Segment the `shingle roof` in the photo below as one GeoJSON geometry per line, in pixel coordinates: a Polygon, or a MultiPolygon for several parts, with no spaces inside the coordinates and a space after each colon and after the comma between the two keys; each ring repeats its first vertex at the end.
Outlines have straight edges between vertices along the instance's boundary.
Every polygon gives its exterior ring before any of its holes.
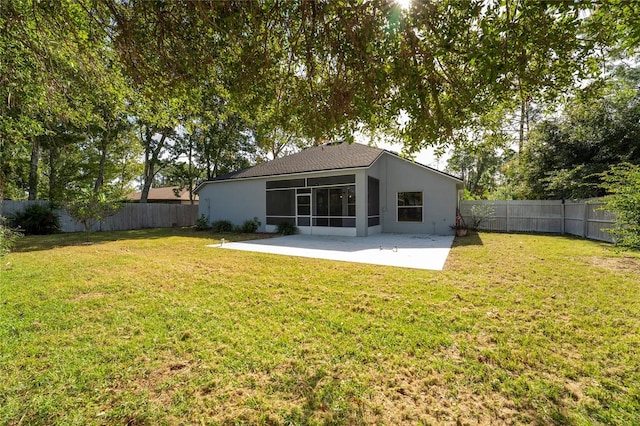
{"type": "Polygon", "coordinates": [[[260,177],[308,172],[369,167],[385,150],[356,143],[339,143],[337,144],[328,144],[310,148],[288,156],[261,163],[249,168],[227,174],[213,179],[215,181],[233,179],[260,177]]]}
{"type": "MultiPolygon", "coordinates": [[[[253,166],[248,168],[217,177],[211,180],[202,182],[195,190],[196,194],[206,184],[210,182],[217,182],[237,179],[254,178],[310,172],[362,168],[368,168],[384,153],[400,158],[397,153],[357,143],[335,143],[309,148],[297,153],[253,166]]],[[[416,165],[453,179],[461,183],[460,178],[418,163],[409,162],[416,165]]]]}
{"type": "MultiPolygon", "coordinates": [[[[148,200],[165,200],[169,201],[176,200],[189,201],[189,194],[187,189],[183,189],[178,192],[179,196],[176,196],[174,190],[179,188],[176,186],[170,187],[150,188],[148,195],[148,200]]],[[[126,195],[129,200],[139,201],[141,198],[141,192],[137,192],[126,195]]]]}

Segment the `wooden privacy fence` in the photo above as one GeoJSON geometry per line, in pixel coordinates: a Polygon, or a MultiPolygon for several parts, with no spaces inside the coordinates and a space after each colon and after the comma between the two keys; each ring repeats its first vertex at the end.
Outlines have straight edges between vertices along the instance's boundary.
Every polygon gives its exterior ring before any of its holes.
{"type": "MultiPolygon", "coordinates": [[[[149,203],[145,204],[133,203],[123,203],[122,208],[114,215],[97,224],[93,227],[93,231],[108,231],[163,227],[178,227],[195,225],[198,217],[198,205],[192,205],[149,203]]],[[[0,205],[0,215],[9,216],[14,213],[24,210],[29,204],[47,204],[47,201],[22,201],[4,200],[0,205]]],[[[84,227],[73,220],[64,209],[60,209],[55,212],[59,214],[62,232],[75,232],[84,231],[84,227]]]]}
{"type": "Polygon", "coordinates": [[[614,215],[601,209],[602,203],[595,199],[594,200],[578,201],[549,200],[495,201],[491,200],[471,201],[465,200],[460,202],[460,210],[463,217],[468,223],[475,216],[482,212],[493,212],[479,225],[481,230],[505,232],[533,232],[567,234],[581,236],[590,239],[613,242],[612,235],[603,230],[614,226],[614,215]]]}

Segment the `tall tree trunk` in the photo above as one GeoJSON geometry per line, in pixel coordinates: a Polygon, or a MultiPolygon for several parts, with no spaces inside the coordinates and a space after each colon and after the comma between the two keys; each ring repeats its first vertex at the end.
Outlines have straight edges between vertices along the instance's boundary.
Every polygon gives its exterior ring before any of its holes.
{"type": "Polygon", "coordinates": [[[40,144],[37,137],[32,137],[32,146],[30,162],[29,177],[28,200],[37,200],[38,173],[38,167],[40,152],[40,144]]]}
{"type": "Polygon", "coordinates": [[[7,178],[10,174],[10,169],[7,162],[7,149],[4,147],[8,144],[0,137],[0,213],[2,212],[1,205],[3,199],[4,201],[4,194],[6,186],[6,182],[7,178]]]}
{"type": "Polygon", "coordinates": [[[192,136],[189,136],[189,140],[188,163],[188,187],[190,204],[192,205],[194,204],[193,183],[193,140],[192,136]]]}
{"type": "Polygon", "coordinates": [[[104,183],[104,174],[106,165],[107,149],[109,141],[109,131],[104,136],[102,140],[101,146],[100,161],[99,165],[98,172],[94,185],[93,191],[96,193],[101,189],[104,183]]]}
{"type": "Polygon", "coordinates": [[[56,164],[58,160],[58,152],[57,148],[54,143],[51,143],[49,149],[49,202],[58,201],[57,186],[57,177],[56,164]]]}
{"type": "Polygon", "coordinates": [[[219,146],[216,150],[215,156],[213,160],[214,160],[213,165],[213,176],[214,178],[218,176],[219,157],[220,155],[220,150],[219,146]]]}
{"type": "Polygon", "coordinates": [[[152,156],[150,143],[149,138],[150,140],[149,132],[147,132],[147,141],[145,145],[144,173],[143,180],[143,186],[140,199],[140,203],[147,203],[148,199],[148,195],[151,185],[153,179],[154,171],[154,165],[151,160],[152,156]]]}
{"type": "Polygon", "coordinates": [[[1,204],[4,199],[4,193],[6,185],[6,176],[9,174],[5,172],[5,168],[0,154],[0,214],[2,211],[1,204]]]}
{"type": "Polygon", "coordinates": [[[479,183],[484,172],[485,166],[485,162],[481,160],[477,168],[476,175],[471,185],[471,189],[472,193],[476,194],[478,189],[479,183]]]}
{"type": "Polygon", "coordinates": [[[207,180],[211,180],[213,177],[212,165],[211,156],[211,150],[209,144],[210,143],[205,140],[203,150],[205,157],[206,170],[207,176],[207,180]]]}
{"type": "Polygon", "coordinates": [[[155,168],[159,161],[159,157],[167,137],[166,130],[161,134],[161,138],[155,147],[153,145],[153,140],[154,132],[147,128],[145,132],[145,155],[144,178],[143,188],[141,194],[140,203],[147,203],[148,199],[148,194],[157,171],[155,168]]]}
{"type": "Polygon", "coordinates": [[[525,131],[525,126],[528,126],[528,122],[527,99],[521,86],[520,87],[520,117],[519,130],[518,151],[518,155],[521,155],[524,147],[525,131]]]}

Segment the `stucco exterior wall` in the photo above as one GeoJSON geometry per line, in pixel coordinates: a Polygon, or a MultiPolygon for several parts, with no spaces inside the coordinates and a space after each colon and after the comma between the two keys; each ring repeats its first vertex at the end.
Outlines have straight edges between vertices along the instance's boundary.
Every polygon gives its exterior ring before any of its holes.
{"type": "Polygon", "coordinates": [[[408,233],[450,235],[454,232],[449,227],[455,223],[455,217],[457,201],[457,192],[456,183],[454,179],[391,155],[382,155],[368,171],[369,175],[380,180],[380,203],[382,232],[389,233],[408,233]],[[419,191],[423,193],[423,222],[397,222],[397,192],[419,191]]]}
{"type": "Polygon", "coordinates": [[[220,220],[228,220],[236,225],[240,225],[245,221],[257,217],[261,223],[258,232],[265,232],[266,214],[266,198],[265,194],[266,188],[265,180],[258,179],[251,180],[223,181],[210,183],[202,187],[199,192],[199,217],[203,214],[213,222],[220,220]]]}
{"type": "Polygon", "coordinates": [[[365,170],[360,170],[356,172],[356,236],[367,236],[367,176],[365,170]]]}

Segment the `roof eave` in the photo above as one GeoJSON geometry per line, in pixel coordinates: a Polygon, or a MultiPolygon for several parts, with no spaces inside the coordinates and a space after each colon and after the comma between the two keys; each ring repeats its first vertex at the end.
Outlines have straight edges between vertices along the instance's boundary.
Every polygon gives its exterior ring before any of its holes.
{"type": "Polygon", "coordinates": [[[305,175],[338,171],[350,171],[365,170],[371,167],[371,166],[377,159],[367,166],[363,166],[346,168],[326,169],[320,170],[299,172],[283,173],[279,174],[245,177],[234,177],[226,179],[215,180],[211,180],[205,181],[199,184],[194,191],[196,194],[201,188],[207,184],[212,184],[235,181],[240,181],[264,179],[301,175],[305,175]]]}
{"type": "Polygon", "coordinates": [[[460,183],[463,183],[463,180],[460,178],[439,170],[425,165],[417,162],[406,159],[397,154],[392,151],[384,150],[383,152],[393,156],[410,164],[412,164],[441,175],[448,178],[460,183]]]}

